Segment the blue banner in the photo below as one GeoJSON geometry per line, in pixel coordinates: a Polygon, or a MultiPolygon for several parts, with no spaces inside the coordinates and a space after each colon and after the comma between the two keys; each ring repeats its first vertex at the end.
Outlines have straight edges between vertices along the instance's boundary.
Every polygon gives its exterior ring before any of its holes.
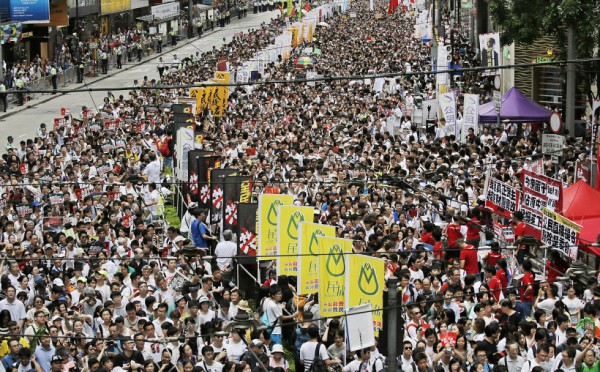
{"type": "Polygon", "coordinates": [[[11,21],[15,22],[30,23],[48,23],[50,20],[50,7],[49,0],[10,0],[10,13],[11,21]]]}

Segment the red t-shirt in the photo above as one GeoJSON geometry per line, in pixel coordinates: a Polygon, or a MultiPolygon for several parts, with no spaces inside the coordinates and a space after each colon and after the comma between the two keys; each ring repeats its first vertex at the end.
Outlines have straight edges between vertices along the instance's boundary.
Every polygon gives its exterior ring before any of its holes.
{"type": "Polygon", "coordinates": [[[463,249],[461,250],[460,255],[460,260],[465,261],[464,265],[464,269],[467,275],[473,274],[477,274],[479,271],[478,260],[478,256],[477,251],[473,245],[468,245],[463,249]]]}
{"type": "Polygon", "coordinates": [[[443,258],[444,254],[443,249],[442,242],[438,242],[434,245],[433,250],[434,256],[437,258],[443,258]]]}
{"type": "Polygon", "coordinates": [[[493,251],[489,253],[487,257],[487,264],[491,266],[496,266],[498,261],[502,258],[503,258],[502,254],[499,252],[493,252],[493,251]]]}
{"type": "Polygon", "coordinates": [[[496,278],[500,281],[502,289],[504,290],[506,288],[508,283],[506,271],[505,273],[504,270],[500,269],[498,269],[496,273],[496,278]]]}
{"type": "Polygon", "coordinates": [[[517,239],[525,235],[526,231],[526,226],[525,222],[521,222],[514,228],[515,238],[516,239],[517,239]]]}
{"type": "Polygon", "coordinates": [[[526,272],[521,280],[520,297],[520,301],[530,302],[534,301],[534,289],[533,291],[534,278],[533,274],[529,272],[526,272]],[[530,284],[533,287],[527,296],[525,296],[525,292],[527,288],[530,284]]]}
{"type": "Polygon", "coordinates": [[[421,242],[425,244],[432,245],[436,244],[435,243],[435,241],[432,236],[432,233],[428,233],[424,232],[421,235],[421,242]]]}
{"type": "Polygon", "coordinates": [[[488,285],[491,292],[497,302],[500,301],[501,288],[501,284],[497,277],[493,276],[488,282],[488,285]]]}
{"type": "Polygon", "coordinates": [[[456,244],[456,240],[463,237],[461,233],[461,229],[460,225],[455,223],[452,223],[447,226],[446,232],[447,238],[447,243],[449,247],[454,248],[456,244]]]}
{"type": "Polygon", "coordinates": [[[474,217],[471,221],[475,223],[468,222],[470,223],[467,223],[467,234],[466,239],[469,240],[475,240],[480,238],[480,231],[476,228],[474,223],[479,224],[479,220],[475,218],[474,217]]]}

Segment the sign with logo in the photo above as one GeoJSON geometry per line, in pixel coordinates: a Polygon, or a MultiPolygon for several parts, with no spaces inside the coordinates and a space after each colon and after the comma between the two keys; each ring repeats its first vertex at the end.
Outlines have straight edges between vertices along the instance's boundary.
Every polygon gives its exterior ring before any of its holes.
{"type": "Polygon", "coordinates": [[[314,207],[300,207],[292,205],[283,205],[279,207],[278,215],[277,234],[277,245],[279,249],[277,260],[277,275],[287,275],[296,276],[298,269],[298,253],[299,227],[302,222],[313,220],[314,212],[314,207]]]}
{"type": "Polygon", "coordinates": [[[574,260],[577,258],[577,239],[582,227],[557,213],[543,207],[542,212],[543,216],[542,223],[542,228],[541,241],[546,244],[553,247],[553,249],[574,260]]]}
{"type": "Polygon", "coordinates": [[[50,4],[49,0],[10,0],[10,18],[12,22],[31,23],[46,23],[50,21],[50,4]]]}
{"type": "Polygon", "coordinates": [[[369,303],[373,306],[373,326],[377,337],[382,328],[383,318],[382,306],[383,308],[383,294],[385,287],[385,261],[382,259],[360,255],[346,255],[346,266],[348,271],[346,277],[346,288],[353,289],[346,291],[346,306],[349,308],[369,303]]]}
{"type": "Polygon", "coordinates": [[[301,294],[308,294],[317,293],[319,284],[319,254],[320,252],[319,239],[325,236],[335,237],[336,230],[334,226],[325,225],[309,222],[304,222],[300,224],[299,233],[300,237],[298,243],[298,262],[299,262],[297,291],[301,294]]]}
{"type": "Polygon", "coordinates": [[[521,195],[521,191],[495,178],[490,178],[487,189],[486,201],[485,205],[496,213],[503,215],[508,218],[511,218],[513,213],[518,210],[521,195]]]}
{"type": "Polygon", "coordinates": [[[260,194],[258,202],[258,252],[259,260],[264,261],[273,259],[276,257],[268,257],[277,255],[278,251],[277,246],[277,230],[279,207],[283,205],[291,205],[293,202],[293,196],[280,194],[260,194]]]}
{"type": "Polygon", "coordinates": [[[352,253],[352,240],[333,237],[324,236],[319,239],[320,252],[319,261],[319,286],[318,290],[319,300],[319,315],[323,317],[336,316],[342,315],[346,308],[345,304],[346,282],[346,264],[345,255],[352,253]]]}

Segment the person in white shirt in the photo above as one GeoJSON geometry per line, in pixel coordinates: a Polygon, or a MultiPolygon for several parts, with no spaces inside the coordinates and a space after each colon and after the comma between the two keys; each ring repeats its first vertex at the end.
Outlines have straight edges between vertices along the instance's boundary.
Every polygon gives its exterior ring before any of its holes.
{"type": "Polygon", "coordinates": [[[498,365],[506,366],[508,372],[520,372],[525,362],[525,358],[519,355],[519,344],[515,341],[507,344],[507,351],[508,351],[507,355],[499,360],[498,365]]]}
{"type": "Polygon", "coordinates": [[[12,319],[19,323],[21,329],[22,329],[26,319],[26,312],[24,304],[20,301],[16,299],[16,291],[15,287],[11,285],[7,287],[6,292],[6,298],[0,301],[0,311],[4,310],[8,310],[10,314],[12,319]]]}
{"type": "Polygon", "coordinates": [[[367,349],[357,350],[357,357],[359,358],[354,360],[345,366],[343,368],[343,372],[380,372],[384,367],[375,361],[375,363],[370,363],[371,350],[369,348],[365,348],[367,349]]]}
{"type": "Polygon", "coordinates": [[[155,153],[150,153],[149,156],[150,162],[144,169],[142,173],[143,175],[147,176],[147,181],[156,185],[159,185],[161,180],[160,164],[155,153]]]}
{"type": "Polygon", "coordinates": [[[324,362],[327,366],[341,363],[339,360],[332,360],[327,352],[326,346],[318,341],[319,337],[319,327],[315,324],[310,324],[307,329],[307,333],[309,337],[309,341],[305,342],[300,349],[300,362],[303,366],[305,372],[309,372],[312,364],[315,357],[317,345],[321,348],[318,351],[320,357],[324,362]]]}
{"type": "Polygon", "coordinates": [[[217,244],[215,250],[215,254],[217,258],[217,264],[223,272],[223,276],[226,278],[230,277],[233,267],[233,257],[237,255],[237,244],[232,241],[233,235],[231,230],[228,229],[223,231],[223,241],[217,244]]]}
{"type": "Polygon", "coordinates": [[[402,355],[398,359],[398,365],[401,371],[406,372],[417,372],[416,365],[412,357],[413,345],[411,341],[405,340],[403,343],[403,351],[402,355]]]}

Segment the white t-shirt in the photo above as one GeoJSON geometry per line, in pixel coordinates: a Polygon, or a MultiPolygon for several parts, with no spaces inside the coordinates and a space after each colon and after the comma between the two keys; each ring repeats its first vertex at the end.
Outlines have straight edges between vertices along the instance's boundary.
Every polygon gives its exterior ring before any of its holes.
{"type": "MultiPolygon", "coordinates": [[[[304,371],[308,372],[309,371],[315,356],[316,347],[318,343],[314,341],[309,341],[304,343],[301,347],[300,352],[300,360],[304,362],[304,371]]],[[[320,357],[323,361],[330,359],[329,354],[328,356],[327,350],[324,344],[321,344],[319,352],[320,357]]]]}
{"type": "MultiPolygon", "coordinates": [[[[272,325],[283,315],[281,307],[270,298],[266,298],[263,305],[263,310],[267,312],[267,316],[270,323],[272,325]]],[[[276,325],[273,329],[272,334],[279,335],[282,333],[280,323],[278,321],[276,325]]]]}
{"type": "Polygon", "coordinates": [[[233,357],[235,363],[239,363],[242,356],[247,350],[247,348],[243,341],[240,340],[238,343],[234,343],[230,340],[227,340],[224,346],[225,351],[226,350],[228,358],[229,357],[233,357]]]}
{"type": "Polygon", "coordinates": [[[218,243],[215,249],[215,254],[217,257],[217,263],[220,269],[224,269],[225,266],[229,265],[229,269],[232,269],[233,265],[233,257],[237,255],[237,246],[234,242],[230,241],[225,241],[218,243]]]}
{"type": "Polygon", "coordinates": [[[200,361],[195,365],[204,368],[206,372],[221,372],[223,368],[222,364],[214,360],[212,365],[208,365],[205,361],[200,361]]]}

